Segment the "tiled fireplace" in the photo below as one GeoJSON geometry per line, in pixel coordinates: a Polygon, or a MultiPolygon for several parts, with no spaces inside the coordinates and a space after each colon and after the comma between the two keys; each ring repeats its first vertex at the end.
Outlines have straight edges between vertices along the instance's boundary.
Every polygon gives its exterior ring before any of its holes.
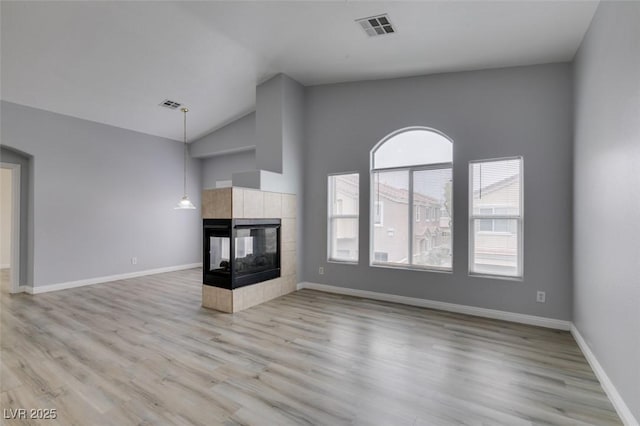
{"type": "Polygon", "coordinates": [[[203,284],[232,290],[244,286],[258,283],[280,277],[280,235],[281,219],[203,219],[203,284]]]}
{"type": "Polygon", "coordinates": [[[202,201],[203,227],[203,286],[202,303],[204,307],[231,313],[248,308],[296,290],[296,195],[234,187],[203,191],[202,201]]]}

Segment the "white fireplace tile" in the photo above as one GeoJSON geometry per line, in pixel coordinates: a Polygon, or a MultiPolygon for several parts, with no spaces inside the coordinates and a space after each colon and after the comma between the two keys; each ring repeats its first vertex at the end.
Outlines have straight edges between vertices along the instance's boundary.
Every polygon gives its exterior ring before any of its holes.
{"type": "Polygon", "coordinates": [[[296,236],[297,228],[296,219],[292,218],[283,218],[281,224],[281,239],[283,244],[285,243],[296,242],[296,236]]]}
{"type": "Polygon", "coordinates": [[[215,218],[232,218],[232,199],[231,188],[223,188],[221,189],[216,189],[213,194],[214,212],[215,218]]]}
{"type": "Polygon", "coordinates": [[[296,218],[297,206],[296,195],[290,194],[282,194],[282,218],[296,218]]]}
{"type": "Polygon", "coordinates": [[[265,282],[264,291],[264,297],[265,301],[271,300],[278,297],[282,294],[282,290],[283,278],[279,278],[265,282]]]}
{"type": "Polygon", "coordinates": [[[284,276],[295,274],[296,270],[296,251],[283,251],[281,254],[281,275],[284,276]]]}
{"type": "Polygon", "coordinates": [[[232,190],[232,210],[233,218],[244,218],[244,188],[234,187],[232,190]]]}
{"type": "Polygon", "coordinates": [[[254,190],[244,189],[244,218],[264,218],[264,193],[260,191],[254,190]]]}
{"type": "Polygon", "coordinates": [[[282,242],[281,245],[283,251],[295,251],[297,247],[297,243],[294,241],[291,241],[287,242],[282,242]]]}
{"type": "Polygon", "coordinates": [[[278,193],[270,192],[264,192],[264,218],[282,218],[282,194],[278,193]]]}

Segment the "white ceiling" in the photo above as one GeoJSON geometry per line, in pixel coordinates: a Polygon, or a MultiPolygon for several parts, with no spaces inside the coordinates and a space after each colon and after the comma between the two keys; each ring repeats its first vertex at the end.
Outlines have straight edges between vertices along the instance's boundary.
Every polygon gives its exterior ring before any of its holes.
{"type": "Polygon", "coordinates": [[[195,139],[255,109],[255,84],[281,71],[306,85],[564,61],[572,60],[597,7],[596,1],[527,1],[355,2],[186,2],[15,2],[1,1],[1,95],[4,100],[177,140],[182,139],[182,113],[157,106],[166,97],[189,106],[189,139],[195,139]],[[398,31],[395,35],[368,38],[355,19],[387,12],[398,31]]]}

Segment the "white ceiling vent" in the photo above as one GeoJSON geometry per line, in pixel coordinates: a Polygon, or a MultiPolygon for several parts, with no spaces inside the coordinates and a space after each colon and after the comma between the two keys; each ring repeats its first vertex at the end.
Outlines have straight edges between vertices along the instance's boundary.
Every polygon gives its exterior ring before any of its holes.
{"type": "Polygon", "coordinates": [[[395,27],[392,24],[387,14],[384,14],[371,17],[358,19],[356,20],[367,34],[367,35],[371,37],[383,35],[390,34],[397,32],[395,27]]]}
{"type": "Polygon", "coordinates": [[[181,103],[177,102],[167,99],[166,99],[159,104],[159,105],[170,109],[174,110],[178,108],[182,105],[181,103]]]}

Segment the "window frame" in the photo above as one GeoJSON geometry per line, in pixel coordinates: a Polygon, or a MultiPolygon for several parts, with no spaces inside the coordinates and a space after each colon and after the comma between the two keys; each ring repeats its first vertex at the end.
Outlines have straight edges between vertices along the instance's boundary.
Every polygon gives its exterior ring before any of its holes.
{"type": "MultiPolygon", "coordinates": [[[[468,170],[468,217],[468,275],[472,277],[480,277],[516,281],[524,281],[524,160],[523,156],[512,156],[510,157],[504,157],[474,160],[469,161],[468,170]],[[473,165],[480,163],[487,163],[504,161],[519,160],[520,164],[519,173],[520,184],[519,205],[519,215],[509,214],[494,215],[480,214],[474,214],[473,210],[473,165]],[[473,271],[475,244],[475,229],[474,224],[476,220],[484,220],[482,219],[497,220],[495,219],[516,220],[517,225],[516,228],[518,233],[517,258],[517,275],[511,275],[483,273],[473,271]]],[[[478,231],[482,232],[502,234],[497,232],[493,231],[478,231]]],[[[495,207],[490,208],[494,211],[495,207]]]]}
{"type": "Polygon", "coordinates": [[[360,258],[360,197],[360,172],[356,171],[348,171],[346,172],[329,173],[327,176],[327,257],[327,263],[335,263],[351,265],[355,265],[359,264],[360,258]],[[333,244],[332,233],[335,219],[356,219],[357,225],[358,254],[356,260],[337,259],[332,257],[332,242],[333,244]],[[333,199],[335,195],[331,187],[331,178],[338,176],[343,176],[346,175],[358,175],[358,198],[357,202],[358,206],[358,214],[349,214],[339,213],[334,214],[332,211],[333,199]]]}
{"type": "Polygon", "coordinates": [[[394,131],[379,141],[370,152],[370,193],[369,211],[370,215],[369,232],[369,266],[376,267],[453,274],[454,265],[454,194],[454,172],[453,151],[451,162],[392,167],[375,168],[374,158],[378,149],[392,138],[404,132],[418,130],[436,133],[449,141],[453,145],[453,140],[441,131],[432,128],[420,126],[413,126],[394,131]],[[430,266],[413,264],[413,232],[415,224],[413,186],[414,188],[414,172],[429,170],[451,169],[451,173],[451,225],[450,229],[451,253],[451,267],[430,266]],[[375,174],[379,172],[389,172],[391,171],[407,171],[409,179],[408,186],[408,239],[408,257],[409,263],[404,264],[392,262],[375,262],[374,230],[381,225],[375,224],[375,213],[374,208],[375,204],[375,174]]]}
{"type": "Polygon", "coordinates": [[[501,220],[505,220],[494,213],[496,209],[500,209],[502,207],[486,207],[485,209],[492,211],[491,215],[478,215],[478,217],[483,216],[487,217],[482,217],[477,220],[487,220],[491,222],[491,229],[479,230],[477,231],[489,235],[501,235],[510,234],[509,231],[496,230],[496,221],[501,220]]]}

